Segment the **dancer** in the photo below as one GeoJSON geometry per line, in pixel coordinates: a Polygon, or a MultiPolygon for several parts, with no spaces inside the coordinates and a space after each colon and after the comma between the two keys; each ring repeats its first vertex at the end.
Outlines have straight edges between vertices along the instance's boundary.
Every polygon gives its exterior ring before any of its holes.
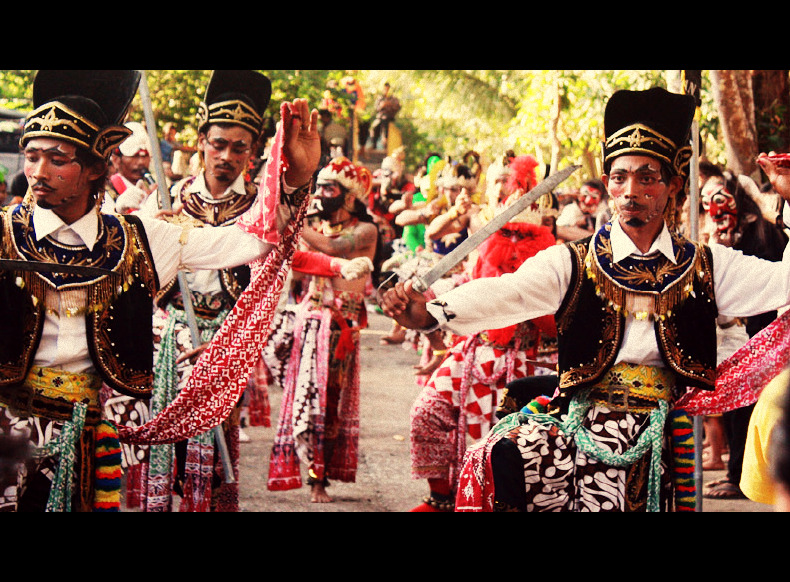
{"type": "Polygon", "coordinates": [[[471,511],[502,509],[529,511],[631,511],[694,510],[693,446],[690,415],[684,411],[687,388],[711,391],[716,381],[716,315],[746,317],[790,303],[790,257],[776,263],[745,255],[721,245],[699,245],[680,237],[674,229],[687,182],[689,132],[695,109],[693,98],[657,88],[646,91],[618,91],[608,101],[605,114],[604,182],[615,206],[616,216],[590,239],[554,246],[525,261],[515,273],[475,280],[430,301],[414,291],[411,282],[399,283],[381,296],[383,312],[409,327],[430,329],[438,325],[468,335],[489,327],[502,327],[543,315],[555,314],[558,332],[559,389],[546,414],[513,413],[493,428],[482,442],[468,449],[459,483],[456,510],[471,511]]]}
{"type": "MultiPolygon", "coordinates": [[[[146,316],[158,290],[175,278],[178,269],[230,268],[268,257],[278,247],[235,227],[189,230],[151,218],[100,213],[109,155],[130,133],[123,122],[141,79],[138,70],[38,70],[33,89],[34,110],[27,117],[21,142],[25,156],[25,173],[30,186],[24,202],[3,211],[0,283],[4,299],[2,309],[3,364],[0,397],[0,434],[26,439],[32,446],[23,462],[14,462],[1,488],[0,507],[5,511],[120,511],[120,446],[115,424],[103,414],[98,392],[103,382],[121,394],[141,399],[151,394],[154,370],[151,322],[146,316]]],[[[299,185],[303,193],[315,168],[301,147],[290,155],[293,162],[283,179],[299,185]]],[[[307,102],[297,101],[283,106],[307,116],[307,102]]],[[[286,229],[291,209],[284,207],[277,231],[286,229]]]]}
{"type": "MultiPolygon", "coordinates": [[[[548,344],[543,338],[557,336],[552,318],[544,318],[473,334],[456,342],[442,357],[441,362],[413,405],[410,418],[412,479],[428,479],[429,495],[412,512],[451,510],[454,506],[457,479],[468,436],[476,442],[496,423],[495,415],[506,385],[516,379],[546,373],[554,366],[548,359],[539,363],[538,358],[546,358],[540,349],[548,344]]],[[[558,213],[553,194],[549,194],[516,217],[481,245],[472,273],[474,278],[493,277],[514,272],[524,260],[555,244],[554,221],[558,213]]],[[[493,179],[504,182],[503,186],[492,190],[492,199],[476,216],[489,219],[537,185],[535,170],[538,164],[534,157],[524,155],[515,158],[493,179]]]]}
{"type": "MultiPolygon", "coordinates": [[[[312,503],[325,503],[333,501],[326,491],[330,479],[353,483],[356,478],[359,429],[359,331],[367,326],[365,299],[366,279],[348,280],[337,276],[332,278],[314,277],[297,311],[293,327],[293,346],[288,363],[276,437],[271,453],[268,486],[270,490],[287,490],[301,487],[300,462],[306,464],[312,503]]],[[[303,240],[311,250],[346,259],[365,257],[373,262],[378,244],[378,231],[364,204],[372,182],[371,172],[343,157],[333,160],[318,173],[314,210],[320,221],[318,229],[304,228],[303,240]]]]}

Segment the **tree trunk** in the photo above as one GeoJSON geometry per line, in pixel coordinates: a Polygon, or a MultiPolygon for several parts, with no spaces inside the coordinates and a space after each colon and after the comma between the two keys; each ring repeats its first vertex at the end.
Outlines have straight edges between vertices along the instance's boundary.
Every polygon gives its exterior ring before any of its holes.
{"type": "Polygon", "coordinates": [[[711,70],[711,83],[714,99],[717,106],[726,153],[728,169],[734,173],[748,175],[760,182],[760,172],[755,160],[759,152],[755,116],[752,71],[746,70],[711,70]]]}
{"type": "Polygon", "coordinates": [[[788,87],[788,70],[758,70],[753,72],[753,81],[756,123],[758,139],[758,149],[762,152],[787,152],[790,145],[790,121],[789,117],[790,105],[790,91],[788,87]]]}

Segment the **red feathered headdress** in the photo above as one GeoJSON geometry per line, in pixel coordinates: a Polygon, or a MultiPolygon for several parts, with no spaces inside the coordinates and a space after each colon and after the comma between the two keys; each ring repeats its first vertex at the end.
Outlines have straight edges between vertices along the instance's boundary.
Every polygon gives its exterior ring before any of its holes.
{"type": "Polygon", "coordinates": [[[508,187],[513,192],[520,190],[524,192],[528,191],[534,187],[537,183],[536,170],[538,163],[536,159],[530,155],[521,155],[512,159],[508,166],[510,173],[508,180],[508,187]]]}

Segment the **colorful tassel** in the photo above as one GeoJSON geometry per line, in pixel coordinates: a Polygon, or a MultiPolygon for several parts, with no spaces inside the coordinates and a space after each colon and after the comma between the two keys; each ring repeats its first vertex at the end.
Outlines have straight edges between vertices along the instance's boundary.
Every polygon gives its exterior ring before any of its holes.
{"type": "Polygon", "coordinates": [[[96,428],[95,461],[95,490],[93,512],[120,512],[121,478],[122,474],[121,463],[121,449],[117,430],[114,424],[103,420],[96,428]]]}
{"type": "Polygon", "coordinates": [[[693,421],[683,409],[674,409],[669,416],[669,424],[671,436],[671,447],[673,458],[673,477],[676,511],[696,511],[696,486],[694,474],[695,464],[695,454],[693,421]]]}
{"type": "Polygon", "coordinates": [[[534,399],[521,410],[522,413],[529,414],[545,414],[548,408],[548,405],[552,398],[545,396],[540,396],[534,399]]]}

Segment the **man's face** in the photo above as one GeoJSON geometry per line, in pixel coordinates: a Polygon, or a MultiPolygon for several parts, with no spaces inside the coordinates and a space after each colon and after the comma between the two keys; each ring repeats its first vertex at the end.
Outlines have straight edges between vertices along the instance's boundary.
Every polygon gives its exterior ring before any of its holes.
{"type": "Polygon", "coordinates": [[[613,201],[621,223],[633,227],[641,227],[649,225],[656,225],[663,220],[663,213],[670,196],[676,194],[680,187],[680,180],[674,178],[667,184],[662,177],[660,163],[651,157],[638,155],[623,155],[614,160],[608,175],[603,175],[604,183],[613,201]]]}
{"type": "Polygon", "coordinates": [[[121,155],[117,156],[118,171],[121,175],[132,183],[136,183],[144,177],[145,173],[149,171],[150,163],[150,154],[145,150],[141,150],[133,156],[127,156],[121,155]]]}
{"type": "Polygon", "coordinates": [[[346,197],[341,188],[336,182],[332,181],[318,183],[315,194],[311,202],[311,210],[310,214],[316,214],[321,218],[327,220],[331,218],[339,209],[344,207],[346,197]]]}
{"type": "Polygon", "coordinates": [[[212,125],[205,134],[200,135],[198,141],[198,149],[203,155],[207,177],[228,186],[239,177],[247,167],[252,153],[253,137],[251,132],[239,126],[230,126],[212,125]]]}
{"type": "Polygon", "coordinates": [[[602,198],[601,192],[587,185],[582,185],[579,195],[578,202],[580,209],[586,214],[592,214],[597,209],[602,198]]]}
{"type": "Polygon", "coordinates": [[[90,198],[90,190],[91,182],[100,176],[97,169],[84,167],[76,157],[77,147],[71,143],[50,138],[33,138],[27,144],[24,151],[24,172],[38,207],[52,210],[59,214],[86,203],[90,198]]]}

